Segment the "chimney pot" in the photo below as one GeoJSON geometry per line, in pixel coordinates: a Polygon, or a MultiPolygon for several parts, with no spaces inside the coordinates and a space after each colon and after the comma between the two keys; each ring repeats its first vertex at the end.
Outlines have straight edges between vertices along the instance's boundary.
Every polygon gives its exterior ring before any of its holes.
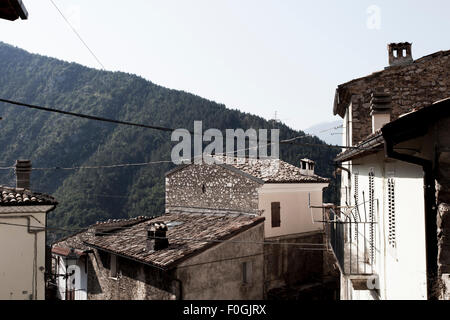
{"type": "Polygon", "coordinates": [[[147,239],[146,248],[148,252],[161,250],[167,248],[169,244],[166,234],[167,230],[168,230],[167,225],[163,222],[152,222],[147,225],[147,239]]]}
{"type": "Polygon", "coordinates": [[[411,50],[412,43],[405,42],[403,43],[392,43],[388,44],[389,66],[396,66],[409,64],[413,62],[412,53],[412,48],[411,50]]]}
{"type": "Polygon", "coordinates": [[[300,162],[300,173],[306,175],[310,176],[314,175],[314,169],[315,163],[313,160],[307,159],[301,159],[300,162]]]}
{"type": "Polygon", "coordinates": [[[16,178],[16,188],[30,189],[30,178],[32,166],[32,164],[30,160],[16,160],[15,168],[16,178]]]}

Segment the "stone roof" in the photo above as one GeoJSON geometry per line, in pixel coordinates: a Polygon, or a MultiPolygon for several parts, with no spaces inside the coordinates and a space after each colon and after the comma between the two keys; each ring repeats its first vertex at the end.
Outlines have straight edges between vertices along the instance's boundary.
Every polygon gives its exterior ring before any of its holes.
{"type": "MultiPolygon", "coordinates": [[[[221,165],[229,169],[237,170],[240,172],[259,180],[260,183],[328,183],[329,179],[321,177],[315,174],[309,175],[302,173],[300,168],[279,159],[263,159],[243,158],[220,156],[213,156],[215,159],[220,161],[219,165],[221,165]]],[[[180,166],[170,171],[165,175],[169,175],[177,171],[182,169],[187,166],[180,166]]]]}
{"type": "Polygon", "coordinates": [[[95,225],[84,231],[55,243],[54,246],[59,247],[71,246],[76,249],[86,250],[91,247],[110,252],[137,261],[164,269],[169,269],[190,256],[197,254],[217,244],[216,240],[225,240],[251,227],[264,221],[263,217],[245,214],[240,215],[232,214],[171,213],[157,217],[147,219],[125,227],[117,228],[113,231],[95,235],[95,225]],[[168,225],[167,235],[169,242],[168,248],[156,251],[146,251],[147,224],[160,220],[168,225]]]}
{"type": "Polygon", "coordinates": [[[0,206],[20,206],[43,205],[56,205],[57,203],[55,199],[52,196],[40,193],[32,192],[29,190],[21,188],[15,188],[0,186],[0,191],[1,195],[0,200],[0,206]]]}
{"type": "Polygon", "coordinates": [[[314,174],[312,175],[307,175],[301,172],[300,168],[278,159],[260,159],[238,158],[231,158],[231,163],[226,163],[237,169],[252,176],[262,180],[266,183],[328,183],[329,179],[324,178],[314,174]]]}
{"type": "MultiPolygon", "coordinates": [[[[406,71],[417,67],[422,64],[427,63],[436,59],[447,59],[450,55],[450,50],[443,50],[422,57],[418,59],[412,61],[410,64],[394,66],[387,67],[382,70],[377,71],[365,76],[357,78],[341,84],[336,88],[333,110],[334,115],[338,114],[343,118],[345,115],[345,107],[349,104],[352,94],[351,87],[356,86],[366,81],[382,77],[388,75],[405,75],[406,71]]],[[[424,68],[425,72],[430,71],[425,69],[424,68]]]]}

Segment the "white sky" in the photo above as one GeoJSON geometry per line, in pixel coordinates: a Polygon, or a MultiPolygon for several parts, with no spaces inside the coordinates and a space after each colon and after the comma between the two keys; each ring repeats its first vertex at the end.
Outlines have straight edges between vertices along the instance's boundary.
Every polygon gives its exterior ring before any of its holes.
{"type": "MultiPolygon", "coordinates": [[[[246,112],[257,114],[269,120],[277,110],[278,118],[295,129],[303,129],[320,122],[336,120],[331,113],[335,87],[339,84],[384,68],[387,64],[387,42],[413,42],[413,57],[417,58],[437,51],[450,49],[450,20],[448,16],[450,0],[415,1],[411,0],[380,1],[350,0],[339,1],[261,0],[132,0],[125,1],[87,0],[54,0],[107,70],[122,71],[139,75],[157,84],[170,88],[183,90],[246,112]]],[[[0,40],[35,53],[49,56],[97,68],[101,68],[48,0],[23,0],[29,14],[29,20],[12,22],[0,20],[0,40]]]]}

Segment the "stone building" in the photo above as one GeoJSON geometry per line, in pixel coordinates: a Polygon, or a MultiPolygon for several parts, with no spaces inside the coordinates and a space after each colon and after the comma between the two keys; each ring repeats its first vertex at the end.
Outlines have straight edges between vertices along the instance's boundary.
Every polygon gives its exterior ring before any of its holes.
{"type": "Polygon", "coordinates": [[[329,180],[314,174],[314,161],[306,159],[299,160],[299,168],[281,160],[267,159],[219,158],[220,164],[191,164],[178,167],[166,174],[166,212],[182,212],[200,210],[204,212],[228,212],[254,214],[265,217],[264,230],[265,240],[277,243],[290,243],[292,245],[266,244],[264,249],[265,253],[264,268],[265,272],[264,281],[266,295],[274,288],[299,286],[303,284],[322,283],[328,273],[333,280],[333,265],[326,253],[323,226],[322,197],[322,189],[328,186],[329,180]],[[311,250],[313,246],[316,250],[311,250]]]}
{"type": "Polygon", "coordinates": [[[447,186],[448,182],[447,159],[448,101],[436,102],[450,96],[450,51],[441,51],[413,61],[410,42],[388,45],[389,66],[383,70],[338,86],[333,111],[344,119],[344,134],[343,143],[347,148],[336,159],[337,168],[342,173],[341,188],[341,208],[337,214],[341,222],[333,223],[332,228],[335,243],[341,243],[334,248],[336,256],[340,260],[342,297],[348,299],[421,299],[445,296],[445,281],[448,271],[446,230],[447,186]],[[379,282],[374,286],[370,285],[370,281],[379,282]],[[361,232],[367,233],[361,237],[361,232]]]}
{"type": "Polygon", "coordinates": [[[355,79],[339,85],[336,91],[333,109],[333,113],[344,119],[344,145],[351,146],[366,138],[371,133],[372,121],[370,106],[371,95],[376,88],[383,88],[392,98],[391,120],[395,120],[402,114],[410,112],[412,108],[420,108],[450,96],[450,50],[437,52],[416,60],[412,59],[412,49],[410,43],[400,43],[398,44],[390,44],[388,48],[389,66],[382,70],[361,78],[355,79]]]}
{"type": "Polygon", "coordinates": [[[143,217],[97,224],[83,232],[57,242],[53,247],[55,273],[72,275],[59,280],[60,298],[91,299],[261,299],[266,298],[270,289],[302,283],[321,283],[330,266],[324,245],[323,218],[321,209],[311,207],[322,204],[322,189],[328,185],[328,180],[314,174],[314,162],[302,159],[300,168],[278,160],[255,160],[243,159],[239,162],[233,158],[234,162],[215,164],[196,164],[180,166],[166,174],[166,212],[162,216],[151,219],[143,217]],[[167,244],[149,246],[148,242],[162,237],[167,244]],[[168,227],[159,233],[152,229],[155,222],[168,227]],[[71,253],[79,258],[69,265],[67,257],[71,253]],[[269,240],[274,244],[263,244],[269,240]]]}
{"type": "Polygon", "coordinates": [[[197,212],[188,213],[169,213],[155,218],[141,217],[125,220],[118,220],[95,224],[82,232],[56,242],[52,249],[54,260],[54,273],[68,276],[59,278],[59,299],[120,300],[169,300],[182,299],[201,300],[224,299],[263,299],[263,218],[258,216],[232,213],[212,214],[197,212]],[[67,258],[70,248],[75,252],[78,259],[70,261],[67,258]]]}

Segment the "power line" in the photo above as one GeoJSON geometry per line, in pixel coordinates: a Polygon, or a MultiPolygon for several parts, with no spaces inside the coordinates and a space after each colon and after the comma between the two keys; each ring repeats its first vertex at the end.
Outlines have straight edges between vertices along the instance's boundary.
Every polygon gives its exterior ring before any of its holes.
{"type": "MultiPolygon", "coordinates": [[[[11,100],[7,99],[0,98],[0,102],[6,103],[14,105],[42,111],[57,113],[72,116],[86,119],[118,124],[140,127],[157,130],[168,132],[173,132],[177,130],[173,128],[160,126],[150,125],[126,121],[117,120],[98,116],[89,115],[81,113],[66,111],[58,109],[40,106],[11,100]]],[[[287,143],[292,143],[293,140],[297,140],[301,138],[312,137],[311,135],[303,135],[287,140],[283,140],[278,143],[282,144],[287,143]]],[[[203,133],[194,132],[187,130],[191,134],[199,134],[205,136],[203,133]]],[[[226,139],[235,139],[235,137],[226,137],[226,139]]],[[[270,140],[267,144],[274,144],[270,140]]],[[[251,139],[247,139],[250,141],[256,141],[251,139]]],[[[329,146],[324,144],[321,146],[329,146]]]]}
{"type": "Polygon", "coordinates": [[[104,71],[106,68],[104,66],[94,53],[76,30],[64,15],[60,9],[58,7],[53,0],[50,0],[50,1],[68,25],[79,39],[88,50],[95,59],[101,66],[104,71]]]}
{"type": "MultiPolygon", "coordinates": [[[[290,243],[286,242],[264,241],[250,241],[226,240],[207,239],[199,238],[200,239],[174,237],[173,241],[199,242],[220,243],[225,243],[223,242],[232,243],[244,244],[265,245],[282,245],[295,246],[299,249],[305,249],[315,251],[320,250],[324,249],[318,247],[323,246],[326,244],[308,243],[290,243]],[[317,246],[314,248],[308,248],[303,246],[317,246]]],[[[90,232],[87,228],[73,229],[67,229],[52,227],[45,227],[31,226],[31,228],[35,230],[49,231],[56,230],[54,231],[77,232],[84,232],[88,234],[116,237],[117,238],[125,237],[129,239],[129,235],[123,234],[123,235],[105,232],[90,232]]],[[[0,222],[0,225],[16,226],[21,227],[28,227],[28,225],[17,224],[13,223],[4,222],[0,222]]],[[[112,226],[112,228],[117,229],[129,229],[134,226],[124,227],[116,227],[112,226]]],[[[149,238],[145,235],[134,235],[134,237],[139,238],[149,238]]],[[[152,237],[155,239],[162,239],[164,238],[158,237],[152,237]]]]}
{"type": "Polygon", "coordinates": [[[146,128],[151,129],[159,130],[169,132],[175,131],[175,129],[165,127],[148,125],[136,123],[125,121],[117,120],[96,116],[88,115],[80,113],[65,111],[57,109],[44,107],[15,101],[0,98],[0,102],[2,102],[10,104],[38,110],[56,113],[82,118],[99,121],[126,125],[146,128]]]}

